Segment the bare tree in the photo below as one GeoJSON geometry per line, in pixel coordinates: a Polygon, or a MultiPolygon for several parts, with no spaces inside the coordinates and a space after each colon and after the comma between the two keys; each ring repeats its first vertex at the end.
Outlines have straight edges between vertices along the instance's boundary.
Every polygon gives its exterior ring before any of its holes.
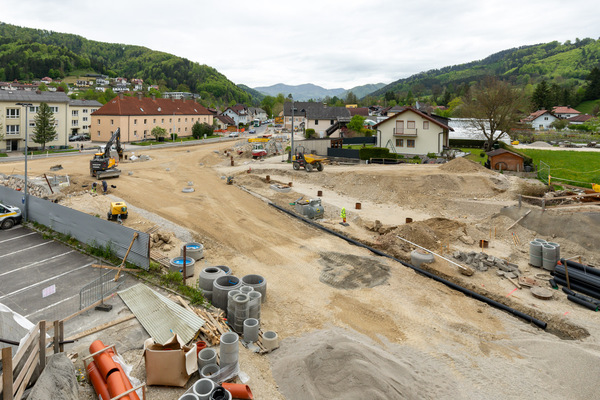
{"type": "Polygon", "coordinates": [[[514,88],[507,82],[500,81],[492,77],[486,77],[484,80],[479,82],[466,93],[463,97],[463,104],[460,110],[461,116],[470,119],[469,124],[475,129],[481,132],[486,139],[487,149],[491,149],[494,143],[506,135],[515,125],[519,120],[524,102],[524,98],[522,90],[514,88]]]}

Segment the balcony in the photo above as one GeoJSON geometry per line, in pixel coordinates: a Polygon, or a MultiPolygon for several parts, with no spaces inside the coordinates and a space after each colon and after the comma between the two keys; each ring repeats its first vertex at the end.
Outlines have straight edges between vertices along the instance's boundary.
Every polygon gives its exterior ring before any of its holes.
{"type": "Polygon", "coordinates": [[[418,134],[418,129],[416,128],[406,128],[399,132],[396,131],[396,128],[393,128],[393,135],[399,137],[416,137],[418,134]]]}

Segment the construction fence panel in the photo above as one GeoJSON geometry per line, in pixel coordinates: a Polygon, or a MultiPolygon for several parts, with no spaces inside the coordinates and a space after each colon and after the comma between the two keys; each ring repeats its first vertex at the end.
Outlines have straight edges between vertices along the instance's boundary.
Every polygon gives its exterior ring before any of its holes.
{"type": "Polygon", "coordinates": [[[328,149],[327,150],[327,156],[332,157],[336,157],[354,159],[360,159],[360,155],[359,150],[353,149],[334,148],[330,148],[328,149]]]}
{"type": "MultiPolygon", "coordinates": [[[[136,231],[140,236],[134,241],[126,261],[148,270],[150,260],[149,251],[150,235],[144,232],[140,232],[113,222],[77,211],[43,199],[28,195],[28,219],[48,227],[56,231],[73,237],[79,241],[86,244],[104,248],[109,246],[118,257],[124,258],[136,231]]],[[[0,186],[0,201],[24,208],[23,193],[4,186],[0,186]]]]}

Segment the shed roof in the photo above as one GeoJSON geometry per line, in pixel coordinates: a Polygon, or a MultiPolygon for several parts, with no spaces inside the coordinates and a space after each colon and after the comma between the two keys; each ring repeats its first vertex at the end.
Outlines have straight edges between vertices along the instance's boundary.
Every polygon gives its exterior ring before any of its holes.
{"type": "Polygon", "coordinates": [[[498,155],[508,153],[523,159],[524,157],[519,154],[518,154],[502,148],[500,148],[486,153],[487,155],[492,157],[498,155]]]}

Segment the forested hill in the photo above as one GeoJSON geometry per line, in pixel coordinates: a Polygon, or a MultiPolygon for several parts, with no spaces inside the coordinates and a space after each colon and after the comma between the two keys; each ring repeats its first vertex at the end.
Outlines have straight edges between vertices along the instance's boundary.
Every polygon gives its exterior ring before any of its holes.
{"type": "Polygon", "coordinates": [[[200,94],[203,99],[220,103],[227,103],[231,101],[252,104],[252,96],[229,80],[215,69],[180,57],[139,46],[107,43],[89,40],[77,35],[20,27],[0,22],[0,81],[24,80],[28,81],[44,77],[59,78],[70,75],[73,71],[86,71],[104,74],[114,77],[141,78],[146,83],[160,85],[169,90],[178,90],[187,88],[192,92],[200,94]]]}
{"type": "Polygon", "coordinates": [[[581,40],[576,38],[575,42],[568,41],[562,44],[557,41],[548,43],[509,49],[494,54],[482,60],[459,65],[450,66],[417,74],[405,79],[398,80],[372,93],[372,96],[396,95],[405,96],[409,93],[416,97],[433,95],[441,100],[441,96],[451,99],[462,85],[477,81],[488,74],[507,80],[516,85],[525,88],[529,85],[535,85],[543,80],[574,92],[580,89],[592,69],[600,65],[600,40],[587,38],[581,40]]]}

